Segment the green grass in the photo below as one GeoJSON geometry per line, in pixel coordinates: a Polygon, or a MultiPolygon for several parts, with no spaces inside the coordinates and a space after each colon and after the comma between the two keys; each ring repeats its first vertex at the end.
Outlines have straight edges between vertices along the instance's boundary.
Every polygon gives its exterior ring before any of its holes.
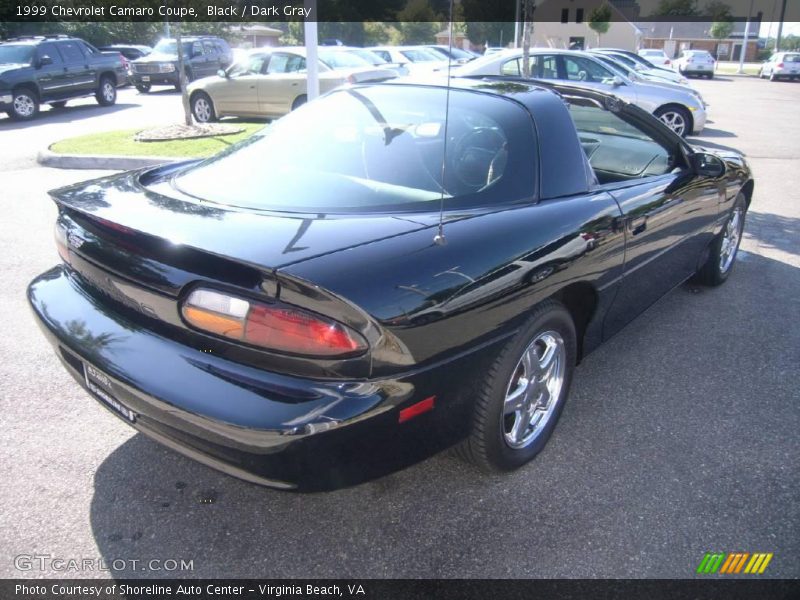
{"type": "MultiPolygon", "coordinates": [[[[716,70],[716,74],[738,74],[738,70],[739,66],[738,63],[730,64],[718,63],[716,70]]],[[[760,64],[744,64],[744,74],[753,76],[757,76],[760,69],[760,64]]]]}
{"type": "Polygon", "coordinates": [[[176,157],[205,157],[210,156],[251,135],[256,131],[264,127],[264,123],[236,123],[235,125],[243,127],[244,131],[238,134],[222,136],[181,140],[146,142],[139,142],[134,140],[135,135],[146,128],[112,131],[93,134],[70,138],[57,142],[50,147],[51,152],[61,154],[176,157]]]}

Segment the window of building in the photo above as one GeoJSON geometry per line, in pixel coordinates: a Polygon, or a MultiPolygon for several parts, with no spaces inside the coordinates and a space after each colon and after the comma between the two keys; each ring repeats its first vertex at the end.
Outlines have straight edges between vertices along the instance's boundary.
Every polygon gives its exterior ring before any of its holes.
{"type": "Polygon", "coordinates": [[[561,23],[565,24],[569,22],[569,10],[570,9],[566,8],[561,10],[561,23]]]}

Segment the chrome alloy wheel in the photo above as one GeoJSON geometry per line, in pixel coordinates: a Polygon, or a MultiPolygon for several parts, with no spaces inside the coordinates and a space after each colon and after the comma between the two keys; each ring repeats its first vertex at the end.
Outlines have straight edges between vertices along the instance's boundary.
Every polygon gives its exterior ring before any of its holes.
{"type": "Polygon", "coordinates": [[[720,256],[719,267],[720,273],[726,273],[731,267],[735,259],[740,241],[743,226],[742,211],[741,207],[735,207],[729,219],[723,232],[723,236],[720,251],[720,256]]]}
{"type": "Polygon", "coordinates": [[[210,122],[212,111],[210,104],[206,98],[201,96],[194,101],[194,115],[198,122],[203,123],[210,122]]]}
{"type": "Polygon", "coordinates": [[[26,93],[18,93],[13,100],[13,104],[15,112],[22,117],[29,117],[33,115],[35,111],[35,103],[32,97],[26,93]]]}
{"type": "Polygon", "coordinates": [[[115,97],[115,88],[113,84],[107,80],[103,83],[101,92],[103,97],[106,102],[110,103],[114,101],[115,97]]]}
{"type": "Polygon", "coordinates": [[[560,334],[551,330],[538,334],[523,353],[513,373],[506,392],[502,417],[502,424],[506,444],[515,449],[521,449],[531,444],[553,416],[563,388],[566,362],[566,352],[564,340],[560,334]]]}
{"type": "Polygon", "coordinates": [[[687,124],[683,115],[678,112],[672,111],[667,111],[660,115],[659,119],[677,134],[682,136],[686,128],[687,124]]]}

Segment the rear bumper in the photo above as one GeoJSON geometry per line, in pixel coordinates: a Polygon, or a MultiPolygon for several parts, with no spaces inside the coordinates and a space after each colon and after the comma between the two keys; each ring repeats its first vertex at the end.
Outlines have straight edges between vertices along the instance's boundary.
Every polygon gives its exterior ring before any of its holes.
{"type": "Polygon", "coordinates": [[[443,381],[465,380],[479,368],[475,352],[438,366],[392,379],[369,381],[321,381],[286,376],[245,366],[177,342],[109,308],[85,288],[77,276],[58,266],[35,279],[28,288],[28,298],[37,320],[67,370],[99,403],[139,431],[193,459],[237,477],[271,487],[309,491],[330,489],[355,484],[412,464],[453,444],[467,434],[469,409],[459,392],[440,389],[443,381]],[[399,424],[399,410],[435,394],[435,410],[399,424]],[[90,390],[84,370],[88,364],[101,373],[104,391],[90,390]],[[129,421],[112,401],[130,410],[133,416],[129,421]]]}

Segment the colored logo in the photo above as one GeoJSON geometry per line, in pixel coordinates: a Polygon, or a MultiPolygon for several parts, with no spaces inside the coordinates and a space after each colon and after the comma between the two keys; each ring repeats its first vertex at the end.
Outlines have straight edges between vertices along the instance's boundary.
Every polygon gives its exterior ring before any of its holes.
{"type": "Polygon", "coordinates": [[[731,553],[707,552],[695,572],[699,574],[761,574],[765,571],[773,556],[773,553],[751,553],[741,552],[731,553]]]}

